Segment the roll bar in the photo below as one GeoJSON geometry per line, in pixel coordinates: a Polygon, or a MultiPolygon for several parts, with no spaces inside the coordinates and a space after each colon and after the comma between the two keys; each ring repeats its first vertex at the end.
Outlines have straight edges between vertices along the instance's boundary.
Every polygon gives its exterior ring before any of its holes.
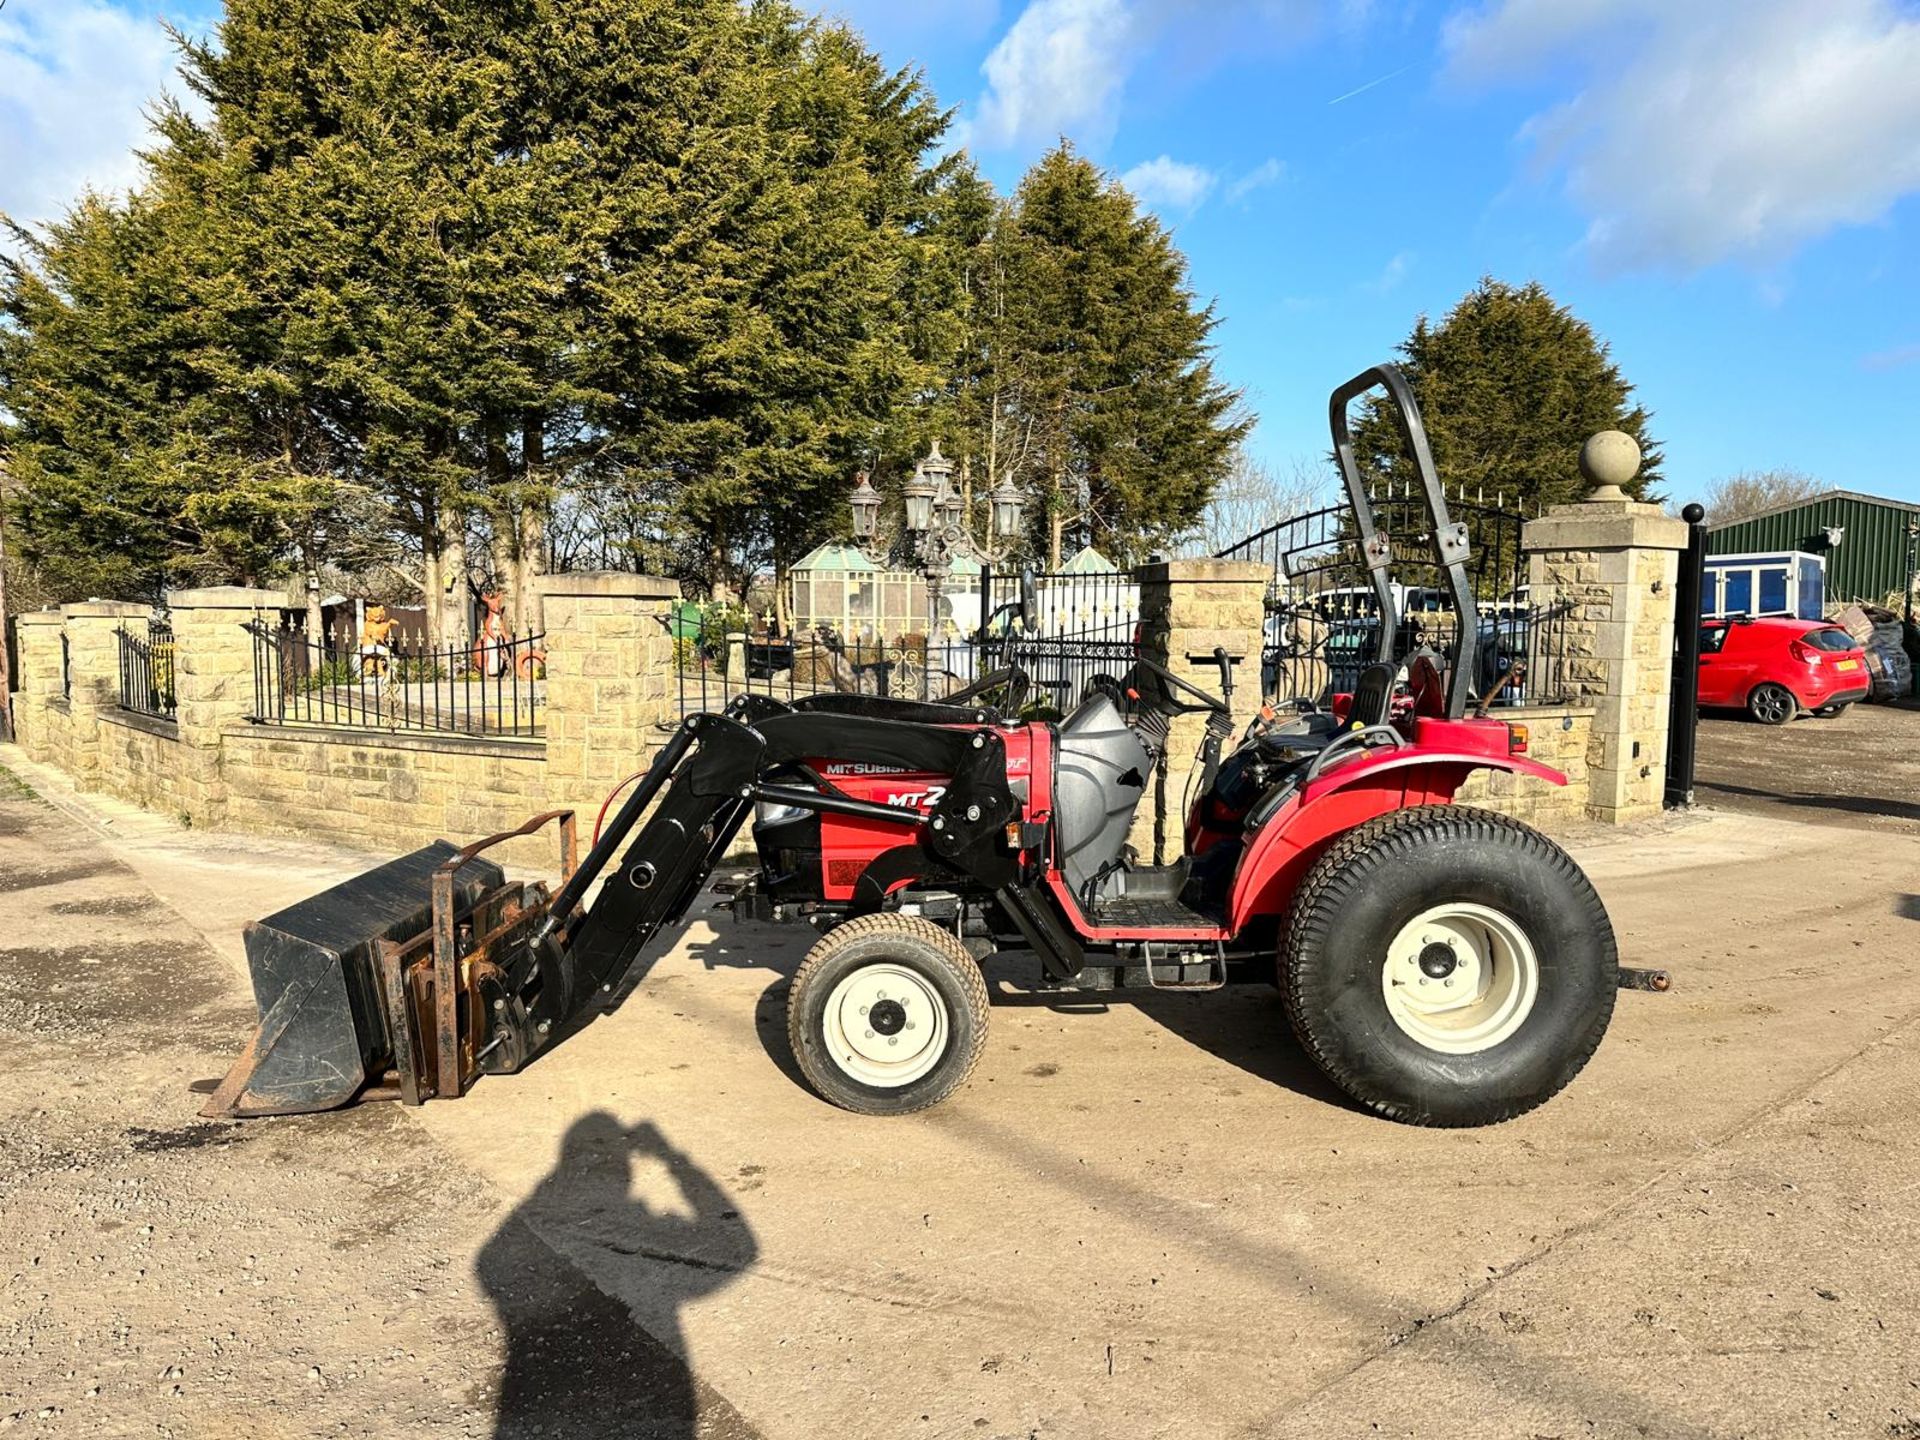
{"type": "Polygon", "coordinates": [[[1376,387],[1386,391],[1403,444],[1414,462],[1431,527],[1428,537],[1436,566],[1444,571],[1458,617],[1457,635],[1446,687],[1446,714],[1449,719],[1463,718],[1470,700],[1479,640],[1478,606],[1465,570],[1471,551],[1466,527],[1451,521],[1418,405],[1407,379],[1397,366],[1386,364],[1370,368],[1333,390],[1329,404],[1330,427],[1336,456],[1382,618],[1377,653],[1379,661],[1390,664],[1401,618],[1394,601],[1390,575],[1393,562],[1392,539],[1381,531],[1354,453],[1348,414],[1352,401],[1376,387]]]}

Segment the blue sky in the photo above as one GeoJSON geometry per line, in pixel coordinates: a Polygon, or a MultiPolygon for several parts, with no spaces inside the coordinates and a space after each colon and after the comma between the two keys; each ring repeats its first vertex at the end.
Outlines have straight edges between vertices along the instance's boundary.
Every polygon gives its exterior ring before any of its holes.
{"type": "MultiPolygon", "coordinates": [[[[1794,466],[1841,487],[1920,499],[1920,0],[832,0],[892,62],[917,65],[957,116],[956,137],[1004,189],[1060,134],[1129,182],[1178,234],[1199,291],[1220,305],[1219,368],[1261,418],[1253,449],[1281,466],[1324,450],[1324,395],[1339,380],[1384,357],[1421,311],[1438,316],[1483,274],[1542,282],[1600,332],[1654,414],[1673,495],[1683,499],[1734,470],[1794,466]]],[[[143,98],[167,84],[171,60],[154,15],[202,29],[218,6],[133,0],[11,0],[0,14],[0,210],[44,217],[81,183],[125,184],[143,98]]]]}

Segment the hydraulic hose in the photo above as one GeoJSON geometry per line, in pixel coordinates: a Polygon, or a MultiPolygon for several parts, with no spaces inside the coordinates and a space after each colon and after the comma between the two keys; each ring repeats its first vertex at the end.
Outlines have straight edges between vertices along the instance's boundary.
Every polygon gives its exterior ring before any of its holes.
{"type": "Polygon", "coordinates": [[[608,793],[599,809],[593,829],[591,844],[597,844],[600,840],[602,829],[607,813],[613,802],[626,788],[647,773],[644,769],[630,774],[608,793]]]}

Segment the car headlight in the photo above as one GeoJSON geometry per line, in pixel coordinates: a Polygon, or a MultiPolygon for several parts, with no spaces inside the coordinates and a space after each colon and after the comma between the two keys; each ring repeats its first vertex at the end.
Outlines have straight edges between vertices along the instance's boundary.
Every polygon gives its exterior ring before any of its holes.
{"type": "Polygon", "coordinates": [[[810,813],[805,807],[773,802],[761,802],[756,805],[755,828],[780,824],[810,813]]]}

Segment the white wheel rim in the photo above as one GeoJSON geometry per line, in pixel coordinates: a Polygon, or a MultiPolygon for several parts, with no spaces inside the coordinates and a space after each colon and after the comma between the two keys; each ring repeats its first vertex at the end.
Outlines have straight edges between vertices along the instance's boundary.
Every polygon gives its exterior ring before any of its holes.
{"type": "Polygon", "coordinates": [[[1500,911],[1475,903],[1455,902],[1432,907],[1404,925],[1388,945],[1381,984],[1389,1014],[1400,1030],[1430,1050],[1456,1055],[1477,1053],[1501,1044],[1522,1028],[1537,1000],[1540,962],[1522,926],[1500,911]]]}
{"type": "Polygon", "coordinates": [[[945,1055],[952,1029],[947,1005],[938,992],[923,976],[899,964],[879,963],[860,968],[842,979],[829,994],[824,1010],[823,1035],[827,1055],[838,1070],[865,1085],[888,1089],[903,1087],[927,1075],[945,1055]]]}

